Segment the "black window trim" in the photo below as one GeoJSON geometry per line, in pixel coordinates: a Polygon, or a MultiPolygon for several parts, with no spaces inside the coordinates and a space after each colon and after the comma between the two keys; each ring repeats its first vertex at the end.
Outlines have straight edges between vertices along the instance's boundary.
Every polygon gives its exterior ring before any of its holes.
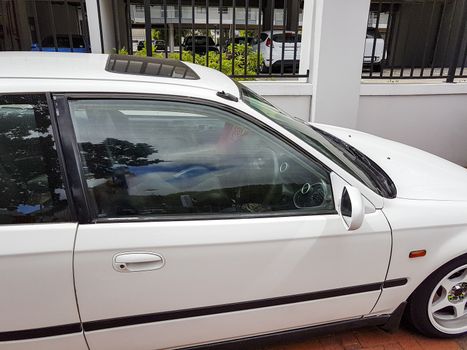
{"type": "Polygon", "coordinates": [[[52,94],[59,117],[58,123],[65,161],[72,191],[72,198],[75,203],[80,224],[110,223],[146,222],[215,220],[238,219],[269,218],[299,216],[337,215],[334,202],[334,210],[323,210],[319,213],[311,213],[308,209],[298,210],[289,210],[280,212],[233,214],[176,214],[118,217],[98,218],[96,209],[90,197],[82,168],[76,136],[73,126],[68,102],[74,100],[86,100],[121,99],[156,101],[183,102],[217,108],[230,113],[255,125],[272,135],[294,149],[308,159],[316,164],[329,174],[333,171],[307,151],[289,139],[273,128],[242,111],[221,103],[206,99],[185,96],[164,94],[91,92],[79,93],[56,92],[52,94]]]}
{"type": "MultiPolygon", "coordinates": [[[[53,100],[53,94],[49,91],[11,91],[7,92],[1,92],[0,95],[5,96],[13,96],[24,95],[22,96],[40,95],[44,96],[46,100],[49,115],[51,123],[52,133],[57,153],[60,171],[62,177],[64,188],[66,195],[70,220],[62,222],[48,222],[44,224],[52,224],[74,223],[79,221],[79,216],[76,210],[74,198],[70,186],[70,179],[66,171],[65,156],[61,143],[62,138],[60,137],[57,119],[58,115],[53,100]]],[[[25,225],[36,225],[45,223],[29,223],[25,225]]]]}
{"type": "Polygon", "coordinates": [[[67,198],[67,202],[72,222],[78,222],[78,217],[70,185],[69,177],[66,170],[65,156],[64,155],[61,143],[61,137],[60,137],[56,111],[55,106],[52,95],[50,92],[45,93],[45,94],[50,116],[53,136],[54,137],[55,145],[57,151],[60,170],[61,175],[64,183],[65,191],[67,198]]]}

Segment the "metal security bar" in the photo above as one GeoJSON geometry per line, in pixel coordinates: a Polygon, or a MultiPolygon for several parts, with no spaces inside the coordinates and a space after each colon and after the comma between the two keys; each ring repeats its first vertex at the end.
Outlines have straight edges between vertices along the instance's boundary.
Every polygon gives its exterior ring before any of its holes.
{"type": "Polygon", "coordinates": [[[448,82],[453,82],[458,78],[467,78],[467,0],[373,0],[371,3],[365,45],[363,64],[362,79],[442,79],[448,82]]]}
{"type": "Polygon", "coordinates": [[[26,0],[22,1],[12,0],[0,0],[0,51],[20,50],[25,51],[83,52],[90,52],[88,28],[85,1],[81,0],[26,0]]]}
{"type": "MultiPolygon", "coordinates": [[[[299,73],[300,55],[303,0],[116,0],[113,6],[129,6],[129,18],[131,29],[127,32],[128,40],[116,39],[116,51],[126,50],[131,54],[171,58],[197,63],[217,69],[234,78],[295,78],[308,77],[308,72],[299,73]],[[131,42],[131,48],[124,45],[131,42]]],[[[121,19],[116,8],[114,15],[116,27],[122,26],[121,19]]]]}

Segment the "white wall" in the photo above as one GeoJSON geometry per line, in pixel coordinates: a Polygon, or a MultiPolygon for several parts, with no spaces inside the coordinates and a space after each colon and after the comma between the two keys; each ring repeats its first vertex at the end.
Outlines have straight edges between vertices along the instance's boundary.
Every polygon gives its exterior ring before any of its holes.
{"type": "Polygon", "coordinates": [[[467,91],[463,94],[445,94],[407,95],[361,95],[360,101],[357,125],[357,129],[390,139],[411,145],[450,160],[463,166],[467,166],[467,91]]]}

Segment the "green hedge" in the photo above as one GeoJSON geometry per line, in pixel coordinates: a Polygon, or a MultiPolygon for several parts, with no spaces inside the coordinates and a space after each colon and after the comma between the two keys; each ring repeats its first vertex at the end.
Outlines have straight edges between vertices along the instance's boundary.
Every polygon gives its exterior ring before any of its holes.
{"type": "MultiPolygon", "coordinates": [[[[257,51],[253,50],[250,46],[245,47],[245,45],[239,44],[235,45],[235,58],[232,54],[232,44],[228,46],[226,51],[221,54],[216,52],[209,52],[208,56],[195,54],[194,61],[193,58],[192,52],[188,51],[182,51],[182,61],[191,62],[205,66],[206,66],[206,59],[208,59],[208,67],[221,71],[227,75],[245,75],[245,50],[247,50],[246,62],[247,66],[246,73],[248,75],[257,75],[257,68],[258,56],[257,51]],[[220,58],[222,54],[222,67],[220,67],[220,58]],[[233,66],[233,72],[232,69],[232,61],[234,61],[233,66]]],[[[153,57],[160,58],[165,58],[165,53],[161,52],[156,52],[153,47],[153,57]]],[[[174,53],[169,53],[168,58],[179,60],[180,56],[178,52],[174,53]]],[[[144,48],[134,54],[138,56],[146,56],[146,48],[144,48]]],[[[118,51],[119,54],[128,54],[127,50],[124,48],[118,51]]],[[[262,57],[260,53],[260,62],[262,62],[262,57]]]]}

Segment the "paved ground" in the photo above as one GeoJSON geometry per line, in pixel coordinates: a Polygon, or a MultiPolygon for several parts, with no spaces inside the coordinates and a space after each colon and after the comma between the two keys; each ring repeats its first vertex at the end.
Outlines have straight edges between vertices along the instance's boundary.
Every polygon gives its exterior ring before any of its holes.
{"type": "Polygon", "coordinates": [[[424,338],[413,331],[403,327],[397,332],[393,334],[387,333],[375,327],[376,328],[363,328],[358,330],[326,335],[299,342],[288,342],[276,343],[275,345],[266,347],[256,347],[255,350],[354,350],[360,349],[369,350],[419,350],[423,349],[436,350],[467,350],[467,335],[457,340],[443,340],[424,338]]]}

